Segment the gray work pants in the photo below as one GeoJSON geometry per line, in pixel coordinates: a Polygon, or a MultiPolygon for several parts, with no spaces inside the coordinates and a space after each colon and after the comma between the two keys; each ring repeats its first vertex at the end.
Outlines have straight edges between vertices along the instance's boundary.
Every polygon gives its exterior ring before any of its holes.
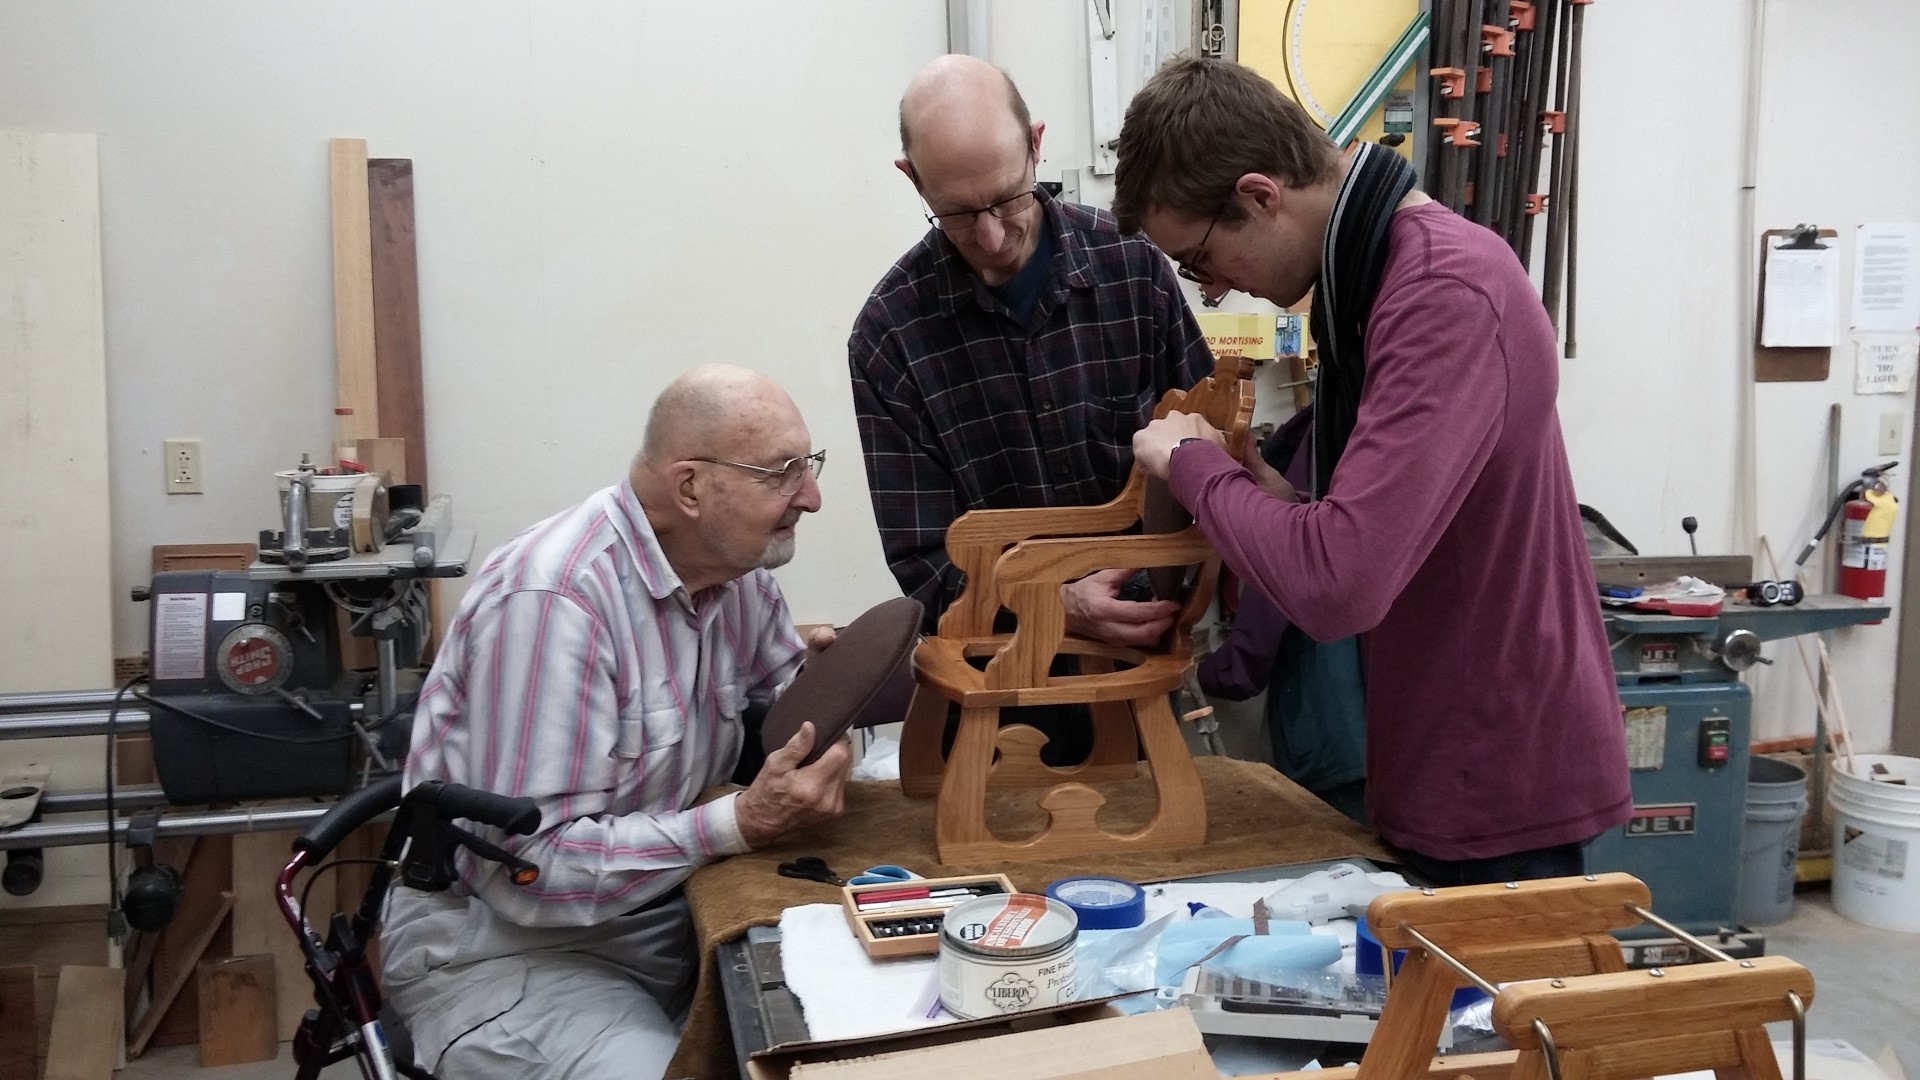
{"type": "Polygon", "coordinates": [[[588,928],[525,928],[505,922],[476,900],[396,888],[382,941],[386,996],[406,1021],[414,1040],[416,1065],[446,1080],[514,1080],[535,1076],[557,1080],[651,1080],[663,1076],[676,1045],[699,962],[686,901],[680,898],[588,928]]]}

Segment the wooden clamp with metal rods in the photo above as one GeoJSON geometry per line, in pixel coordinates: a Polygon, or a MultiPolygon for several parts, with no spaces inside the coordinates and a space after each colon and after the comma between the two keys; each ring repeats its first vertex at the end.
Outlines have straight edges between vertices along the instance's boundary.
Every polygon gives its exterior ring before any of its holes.
{"type": "MultiPolygon", "coordinates": [[[[1794,1023],[1794,1080],[1804,1080],[1805,1008],[1812,998],[1813,978],[1802,966],[1779,956],[1739,961],[1650,912],[1647,886],[1628,874],[1603,875],[1385,894],[1369,905],[1367,921],[1383,950],[1407,950],[1373,1038],[1358,1066],[1314,1072],[1310,1080],[1460,1080],[1616,1080],[1714,1068],[1720,1080],[1782,1080],[1763,1024],[1784,1019],[1794,1023]],[[1517,1049],[1500,1053],[1434,1057],[1453,993],[1463,985],[1473,985],[1492,996],[1495,1031],[1517,1049]],[[1626,970],[1621,947],[1610,932],[1645,922],[1660,927],[1712,961],[1674,969],[1626,970]]],[[[1308,1074],[1275,1074],[1263,1080],[1309,1080],[1308,1074]]]]}

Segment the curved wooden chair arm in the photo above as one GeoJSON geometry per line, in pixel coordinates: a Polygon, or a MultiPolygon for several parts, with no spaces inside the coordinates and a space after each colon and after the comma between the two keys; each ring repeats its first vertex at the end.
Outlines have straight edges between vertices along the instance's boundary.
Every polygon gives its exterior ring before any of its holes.
{"type": "Polygon", "coordinates": [[[1033,539],[1014,544],[995,564],[994,575],[1003,588],[1013,585],[1046,582],[1062,584],[1104,569],[1139,569],[1166,566],[1181,566],[1204,562],[1215,557],[1214,549],[1195,526],[1176,533],[1152,535],[1135,535],[1086,539],[1033,539]]]}
{"type": "Polygon", "coordinates": [[[1120,533],[1139,520],[1139,495],[1145,481],[1136,470],[1113,501],[1097,505],[974,510],[961,515],[949,528],[946,536],[949,552],[956,547],[989,544],[1007,545],[1038,537],[1098,535],[1120,533]]]}

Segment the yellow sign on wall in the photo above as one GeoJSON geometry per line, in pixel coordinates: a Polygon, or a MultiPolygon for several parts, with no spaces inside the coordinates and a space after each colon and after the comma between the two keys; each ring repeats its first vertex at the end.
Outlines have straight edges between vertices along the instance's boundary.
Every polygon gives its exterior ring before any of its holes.
{"type": "Polygon", "coordinates": [[[1201,312],[1197,318],[1207,344],[1215,356],[1242,356],[1258,360],[1272,360],[1275,356],[1276,319],[1272,314],[1246,313],[1201,312]]]}
{"type": "MultiPolygon", "coordinates": [[[[1322,128],[1330,126],[1419,12],[1419,0],[1241,0],[1239,7],[1238,58],[1300,104],[1322,128]]],[[[1378,110],[1361,125],[1357,138],[1378,142],[1383,134],[1383,116],[1378,110]]],[[[1410,70],[1393,85],[1396,90],[1412,91],[1416,71],[1410,70]]],[[[1412,139],[1397,147],[1402,154],[1411,157],[1412,139]]]]}

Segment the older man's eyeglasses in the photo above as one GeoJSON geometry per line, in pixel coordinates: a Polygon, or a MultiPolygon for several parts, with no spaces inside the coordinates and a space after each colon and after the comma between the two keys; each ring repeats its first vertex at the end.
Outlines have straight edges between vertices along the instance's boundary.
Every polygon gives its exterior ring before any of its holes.
{"type": "Polygon", "coordinates": [[[1005,219],[1019,215],[1032,206],[1037,196],[1037,186],[982,208],[934,214],[930,212],[924,216],[935,228],[948,233],[964,232],[975,227],[981,215],[990,215],[998,219],[1005,219]]]}
{"type": "Polygon", "coordinates": [[[724,465],[756,473],[762,481],[772,485],[781,496],[790,496],[798,492],[809,472],[816,478],[822,474],[827,451],[823,449],[809,455],[799,456],[788,459],[777,466],[763,466],[728,460],[703,457],[690,459],[699,462],[724,465]]]}
{"type": "Polygon", "coordinates": [[[1214,277],[1204,267],[1205,249],[1211,234],[1224,212],[1225,204],[1223,203],[1220,210],[1216,212],[1200,242],[1185,259],[1175,259],[1177,272],[1181,277],[1200,285],[1210,285],[1214,283],[1214,277]]]}

